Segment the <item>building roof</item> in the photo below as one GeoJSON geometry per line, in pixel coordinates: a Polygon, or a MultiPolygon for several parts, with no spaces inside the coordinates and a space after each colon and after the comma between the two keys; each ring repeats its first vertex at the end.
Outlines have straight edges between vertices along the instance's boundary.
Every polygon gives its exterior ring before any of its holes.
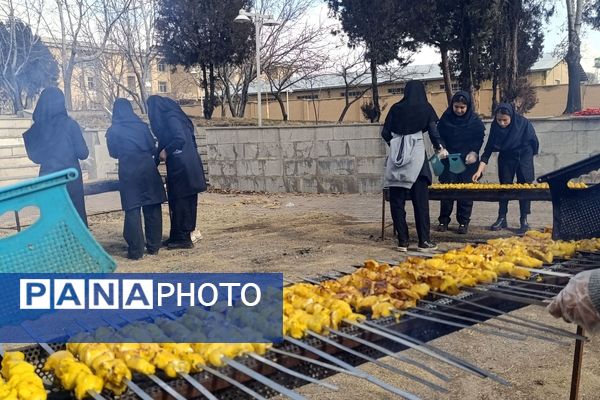
{"type": "MultiPolygon", "coordinates": [[[[378,81],[380,84],[389,83],[401,83],[413,79],[427,81],[444,79],[439,64],[412,64],[403,68],[391,69],[388,67],[381,67],[378,72],[378,81]]],[[[339,74],[326,74],[312,79],[308,79],[300,81],[294,84],[288,89],[290,92],[299,91],[303,91],[345,88],[344,80],[339,74]]],[[[564,59],[545,53],[530,69],[530,71],[546,71],[552,69],[564,59]]],[[[369,73],[364,73],[358,77],[352,86],[354,87],[369,84],[371,78],[369,73]]],[[[270,88],[268,82],[263,82],[262,92],[270,92],[270,88]]],[[[256,94],[256,87],[253,83],[248,90],[250,94],[256,94]]]]}

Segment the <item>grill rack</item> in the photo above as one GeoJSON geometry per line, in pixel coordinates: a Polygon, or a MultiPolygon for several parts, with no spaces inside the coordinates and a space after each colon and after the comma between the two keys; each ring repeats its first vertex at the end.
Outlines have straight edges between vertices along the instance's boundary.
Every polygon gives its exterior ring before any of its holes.
{"type": "MultiPolygon", "coordinates": [[[[399,324],[394,317],[371,320],[376,324],[408,335],[425,342],[462,329],[454,327],[444,326],[405,315],[399,324]]],[[[39,346],[32,346],[20,350],[24,352],[27,360],[36,366],[36,370],[52,390],[47,399],[51,400],[73,399],[71,393],[60,389],[52,374],[41,370],[48,354],[39,346]]],[[[221,399],[239,399],[252,398],[233,386],[206,372],[191,375],[221,399]]],[[[296,388],[306,384],[306,382],[276,370],[249,357],[243,357],[235,360],[289,388],[296,388]]],[[[304,374],[321,380],[336,373],[334,371],[295,359],[267,353],[265,357],[304,374]]],[[[473,301],[508,312],[522,307],[525,305],[474,293],[462,292],[454,298],[473,301]]],[[[225,365],[218,371],[229,376],[265,397],[273,397],[279,393],[249,378],[243,374],[225,365]]],[[[363,338],[378,344],[394,352],[403,351],[406,347],[388,339],[381,338],[375,334],[369,334],[353,326],[344,326],[338,330],[344,333],[363,338]]],[[[307,337],[303,341],[330,354],[356,367],[367,361],[338,349],[315,338],[307,337]]],[[[183,379],[168,379],[159,373],[158,376],[164,379],[168,385],[190,400],[203,398],[198,391],[183,379]]],[[[136,374],[133,381],[155,400],[172,398],[145,376],[136,374]]],[[[381,358],[383,354],[367,346],[342,338],[341,343],[374,358],[381,358]]],[[[293,344],[287,342],[277,348],[317,359],[319,358],[293,344]]],[[[139,398],[133,393],[129,391],[118,398],[107,392],[101,394],[107,399],[131,400],[139,398]]],[[[546,277],[546,283],[565,284],[568,279],[556,277],[546,277]]],[[[600,259],[600,254],[588,253],[579,258],[585,260],[593,260],[600,259]]],[[[431,299],[436,304],[452,304],[457,302],[447,299],[431,299]]],[[[56,343],[50,346],[55,350],[64,349],[64,344],[56,343]]],[[[461,303],[461,309],[467,311],[470,307],[461,303]]],[[[549,268],[555,269],[564,264],[558,264],[549,268]]],[[[497,286],[508,286],[498,281],[497,286]]],[[[576,264],[577,258],[568,262],[576,264]]],[[[329,338],[336,338],[335,334],[330,334],[329,338]]],[[[321,280],[330,279],[321,276],[321,280]]],[[[587,263],[583,268],[590,267],[587,263]]]]}

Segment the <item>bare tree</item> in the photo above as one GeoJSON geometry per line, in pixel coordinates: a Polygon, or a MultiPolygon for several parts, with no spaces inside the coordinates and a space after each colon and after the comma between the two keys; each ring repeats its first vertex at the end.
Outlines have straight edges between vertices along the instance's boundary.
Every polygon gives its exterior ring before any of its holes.
{"type": "Polygon", "coordinates": [[[0,4],[0,31],[0,87],[5,96],[11,99],[13,112],[17,113],[23,110],[23,94],[26,100],[36,95],[40,89],[55,82],[58,74],[56,63],[46,46],[42,42],[38,33],[42,13],[34,11],[41,8],[41,0],[24,0],[16,4],[11,0],[7,0],[0,4]]]}
{"type": "MultiPolygon", "coordinates": [[[[155,43],[155,21],[157,13],[157,0],[130,0],[130,5],[122,14],[121,18],[117,21],[110,37],[110,42],[124,58],[127,65],[135,77],[138,89],[135,91],[128,87],[122,87],[131,95],[143,114],[147,112],[146,102],[148,95],[146,82],[150,81],[151,67],[158,57],[158,53],[155,43]]],[[[122,6],[119,3],[113,13],[118,14],[122,6]]]]}
{"type": "Polygon", "coordinates": [[[323,72],[328,65],[331,44],[322,39],[330,32],[330,28],[321,21],[314,23],[308,18],[308,13],[315,2],[311,0],[266,0],[261,3],[262,7],[261,13],[273,15],[280,24],[266,32],[263,41],[261,56],[264,74],[268,81],[272,94],[278,102],[285,122],[289,117],[284,103],[282,94],[299,82],[313,78],[323,72]]]}
{"type": "Polygon", "coordinates": [[[582,106],[581,101],[581,93],[580,80],[581,68],[580,64],[581,58],[581,39],[582,13],[584,5],[584,0],[566,0],[567,14],[568,49],[565,59],[567,63],[569,81],[567,103],[564,114],[569,114],[581,110],[582,106]]]}
{"type": "Polygon", "coordinates": [[[365,59],[364,51],[358,52],[352,49],[348,49],[339,59],[334,62],[335,70],[333,75],[342,79],[344,83],[344,107],[338,119],[338,123],[342,123],[348,110],[352,105],[363,97],[370,89],[370,76],[369,74],[370,68],[365,59]]]}
{"type": "Polygon", "coordinates": [[[56,6],[49,10],[45,10],[43,18],[49,35],[59,48],[60,56],[60,66],[67,108],[72,110],[72,80],[75,67],[79,64],[96,60],[102,55],[106,47],[113,29],[118,21],[129,8],[131,0],[54,0],[56,6]],[[55,19],[58,19],[58,26],[55,25],[55,19]]]}
{"type": "Polygon", "coordinates": [[[248,100],[248,93],[251,82],[255,79],[255,75],[256,71],[253,59],[249,59],[238,65],[227,64],[218,68],[217,72],[217,76],[223,91],[223,96],[229,108],[230,112],[233,117],[244,117],[246,105],[248,100]]]}

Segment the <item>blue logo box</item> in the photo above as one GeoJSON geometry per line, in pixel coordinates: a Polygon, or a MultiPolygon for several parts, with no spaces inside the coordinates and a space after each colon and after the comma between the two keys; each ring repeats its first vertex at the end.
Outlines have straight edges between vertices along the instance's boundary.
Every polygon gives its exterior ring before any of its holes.
{"type": "Polygon", "coordinates": [[[154,343],[178,342],[207,343],[280,342],[282,338],[282,297],[283,277],[281,273],[241,274],[198,273],[98,274],[11,274],[0,274],[4,289],[0,294],[0,343],[35,343],[75,340],[81,342],[121,342],[154,343]]]}

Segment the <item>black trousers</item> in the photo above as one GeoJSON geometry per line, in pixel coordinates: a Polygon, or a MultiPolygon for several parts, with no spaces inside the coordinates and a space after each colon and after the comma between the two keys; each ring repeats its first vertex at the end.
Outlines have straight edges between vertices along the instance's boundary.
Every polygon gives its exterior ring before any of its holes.
{"type": "Polygon", "coordinates": [[[169,199],[170,216],[171,226],[169,240],[173,242],[191,242],[191,233],[196,229],[198,193],[193,195],[181,198],[169,199]]]}
{"type": "MultiPolygon", "coordinates": [[[[516,183],[529,183],[533,182],[535,176],[533,158],[533,152],[532,147],[528,146],[522,149],[508,152],[500,152],[498,158],[498,168],[499,182],[502,184],[512,184],[516,174],[516,183]]],[[[531,213],[530,206],[530,201],[526,200],[520,200],[519,202],[521,218],[531,213]]],[[[508,211],[508,201],[499,201],[499,215],[505,216],[508,211]]]]}
{"type": "Polygon", "coordinates": [[[142,256],[144,252],[144,244],[150,252],[156,251],[161,247],[162,231],[162,219],[161,204],[159,203],[132,209],[125,211],[125,219],[123,232],[123,236],[129,246],[128,251],[129,258],[138,258],[142,256]],[[144,229],[142,229],[142,213],[143,211],[144,229]],[[144,230],[145,232],[145,240],[144,237],[144,230]]]}
{"type": "MultiPolygon", "coordinates": [[[[466,170],[459,174],[451,173],[447,167],[439,178],[440,183],[467,183],[472,182],[472,177],[476,171],[478,163],[473,163],[475,164],[466,165],[466,170]]],[[[457,205],[456,219],[459,224],[469,224],[473,206],[473,201],[458,200],[456,201],[457,205]]],[[[438,219],[440,224],[448,225],[450,222],[454,204],[454,200],[442,200],[440,203],[440,215],[438,219]]]]}
{"type": "Polygon", "coordinates": [[[419,176],[416,181],[410,189],[395,187],[390,187],[390,207],[395,231],[397,232],[399,243],[405,243],[409,241],[409,235],[408,226],[406,221],[405,202],[409,197],[412,202],[414,211],[416,228],[419,242],[420,243],[430,240],[430,226],[428,180],[425,176],[419,176]]]}

